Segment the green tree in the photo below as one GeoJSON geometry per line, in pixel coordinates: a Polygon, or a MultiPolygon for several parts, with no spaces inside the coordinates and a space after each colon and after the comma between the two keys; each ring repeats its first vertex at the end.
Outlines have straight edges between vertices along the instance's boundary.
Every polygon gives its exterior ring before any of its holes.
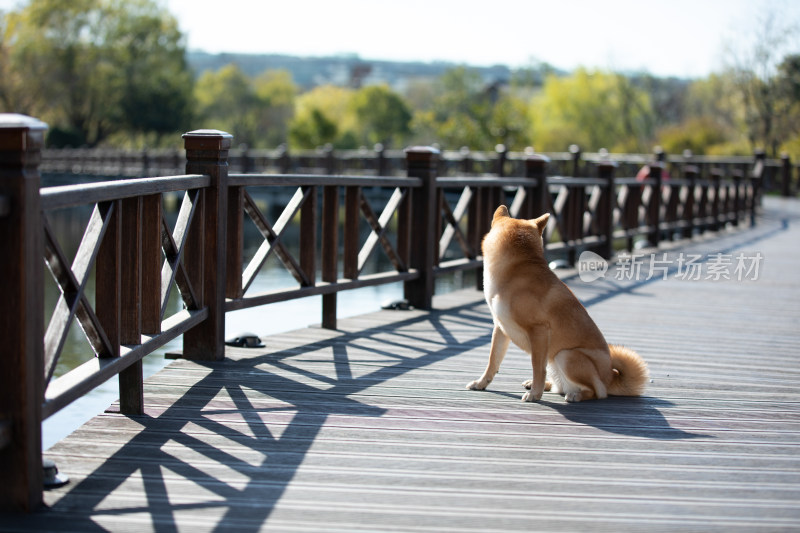
{"type": "Polygon", "coordinates": [[[402,144],[411,132],[410,127],[412,116],[411,111],[401,97],[384,85],[373,85],[362,88],[353,96],[352,105],[358,123],[359,135],[359,141],[369,144],[381,143],[388,147],[397,144],[402,144]]]}
{"type": "Polygon", "coordinates": [[[426,84],[417,81],[409,86],[409,101],[413,103],[412,142],[419,144],[440,143],[451,149],[465,147],[477,150],[491,150],[499,143],[511,149],[522,150],[529,145],[529,115],[526,101],[534,87],[531,81],[524,77],[515,78],[510,84],[503,80],[487,83],[477,70],[464,67],[457,67],[447,71],[433,83],[426,84]]]}
{"type": "Polygon", "coordinates": [[[337,148],[349,149],[358,147],[357,126],[357,119],[354,112],[353,99],[355,91],[351,89],[329,85],[315,87],[315,88],[297,97],[294,116],[289,125],[289,135],[290,145],[295,148],[316,148],[330,143],[337,148]]]}
{"type": "Polygon", "coordinates": [[[290,142],[293,147],[311,149],[334,143],[338,133],[338,129],[335,123],[324,114],[324,112],[317,108],[311,108],[291,124],[290,129],[290,142]]]}
{"type": "Polygon", "coordinates": [[[789,20],[774,12],[768,12],[754,24],[756,31],[754,43],[751,49],[732,51],[729,72],[741,97],[747,136],[753,146],[766,149],[769,155],[777,156],[781,144],[792,129],[793,99],[787,87],[791,85],[793,62],[790,58],[796,51],[797,21],[789,20]]]}
{"type": "Polygon", "coordinates": [[[191,107],[191,77],[185,61],[183,38],[174,19],[153,0],[32,0],[25,8],[5,15],[2,40],[4,64],[0,90],[4,104],[10,109],[38,116],[51,123],[53,134],[61,131],[82,144],[96,145],[113,133],[126,129],[142,132],[151,131],[159,134],[185,128],[191,107]]]}
{"type": "Polygon", "coordinates": [[[464,67],[457,67],[444,73],[438,83],[438,95],[434,101],[432,109],[439,139],[446,147],[457,148],[464,146],[473,149],[484,149],[489,141],[489,117],[491,113],[491,105],[490,96],[478,71],[464,67]]]}
{"type": "Polygon", "coordinates": [[[694,80],[686,87],[683,104],[684,111],[682,117],[672,123],[662,127],[657,132],[657,143],[669,153],[679,153],[688,148],[692,153],[708,155],[719,154],[731,155],[752,153],[752,149],[744,134],[744,118],[740,95],[735,89],[732,77],[727,74],[712,74],[706,78],[694,80]]]}
{"type": "Polygon", "coordinates": [[[800,54],[792,54],[785,57],[778,67],[776,84],[779,96],[778,113],[778,118],[776,126],[776,136],[780,142],[779,150],[790,154],[794,160],[800,157],[800,54]]]}
{"type": "Polygon", "coordinates": [[[723,128],[710,116],[691,118],[679,124],[670,125],[663,128],[658,132],[658,143],[666,153],[675,153],[679,154],[688,148],[693,154],[700,155],[709,154],[715,146],[725,145],[729,140],[728,132],[723,128]]]}
{"type": "Polygon", "coordinates": [[[649,149],[652,135],[652,116],[649,99],[646,93],[632,85],[629,80],[618,74],[590,71],[580,68],[570,76],[564,77],[549,76],[546,80],[543,89],[532,101],[532,137],[535,148],[541,151],[557,151],[566,149],[570,144],[577,144],[585,150],[598,150],[603,147],[613,151],[645,151],[649,149]]]}
{"type": "Polygon", "coordinates": [[[197,112],[206,127],[218,129],[232,133],[237,144],[245,144],[252,147],[274,147],[288,140],[288,123],[293,115],[296,87],[288,71],[267,71],[254,79],[249,77],[235,64],[229,64],[216,71],[205,71],[198,80],[195,89],[195,99],[197,103],[197,112]]]}
{"type": "Polygon", "coordinates": [[[499,143],[512,150],[522,150],[530,145],[530,118],[529,107],[526,101],[510,93],[506,93],[501,96],[493,107],[489,119],[490,145],[482,149],[488,149],[499,143]]]}
{"type": "Polygon", "coordinates": [[[257,98],[250,79],[234,64],[230,64],[215,72],[207,71],[201,75],[196,84],[195,97],[197,104],[197,112],[203,123],[203,127],[223,130],[233,135],[235,142],[253,146],[258,138],[258,116],[262,106],[257,98]]]}
{"type": "Polygon", "coordinates": [[[158,145],[161,136],[178,131],[186,131],[191,128],[193,101],[193,76],[186,62],[183,38],[175,19],[149,0],[127,0],[111,6],[113,16],[109,22],[109,42],[123,81],[119,95],[121,99],[122,126],[135,133],[156,133],[158,145]]]}
{"type": "Polygon", "coordinates": [[[289,124],[294,114],[295,99],[298,91],[290,73],[285,70],[271,70],[265,72],[254,80],[255,95],[262,105],[258,131],[260,143],[267,147],[273,147],[288,141],[289,129],[289,124]]]}

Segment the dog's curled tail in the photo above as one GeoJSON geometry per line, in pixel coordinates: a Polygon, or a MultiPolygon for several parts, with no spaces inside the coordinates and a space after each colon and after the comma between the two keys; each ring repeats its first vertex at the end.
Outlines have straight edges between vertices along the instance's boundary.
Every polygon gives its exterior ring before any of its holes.
{"type": "Polygon", "coordinates": [[[641,395],[644,391],[649,375],[647,364],[636,352],[626,347],[619,345],[609,345],[612,366],[615,375],[608,388],[609,395],[624,396],[636,396],[641,395]]]}

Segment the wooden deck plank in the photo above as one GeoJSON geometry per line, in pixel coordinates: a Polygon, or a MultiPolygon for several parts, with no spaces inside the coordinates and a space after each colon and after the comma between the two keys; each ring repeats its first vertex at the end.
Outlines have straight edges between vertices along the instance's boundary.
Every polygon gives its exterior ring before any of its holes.
{"type": "Polygon", "coordinates": [[[541,403],[521,403],[521,381],[529,377],[529,358],[512,346],[498,376],[486,392],[464,391],[465,384],[481,373],[487,357],[491,318],[479,292],[463,291],[436,297],[437,312],[385,311],[339,321],[339,331],[310,328],[268,337],[265,349],[228,349],[226,362],[175,361],[145,383],[146,415],[132,418],[108,412],[95,418],[46,453],[73,481],[66,487],[45,493],[49,509],[24,517],[2,517],[1,531],[460,531],[739,531],[796,531],[800,522],[800,346],[799,203],[768,199],[758,226],[668,246],[667,260],[674,264],[680,254],[762,253],[759,280],[718,281],[666,279],[615,280],[621,266],[611,267],[604,280],[584,284],[575,275],[566,279],[610,341],[629,345],[647,358],[653,378],[644,397],[568,404],[558,395],[546,393],[541,403]]]}

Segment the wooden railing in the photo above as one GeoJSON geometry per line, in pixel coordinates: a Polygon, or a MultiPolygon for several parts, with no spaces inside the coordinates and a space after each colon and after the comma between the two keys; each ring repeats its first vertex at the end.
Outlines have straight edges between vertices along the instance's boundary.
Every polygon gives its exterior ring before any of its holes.
{"type": "MultiPolygon", "coordinates": [[[[800,166],[785,154],[776,159],[765,158],[763,152],[757,150],[753,156],[696,156],[687,151],[681,154],[665,154],[658,147],[654,154],[626,154],[586,153],[574,144],[568,151],[542,154],[549,158],[548,174],[577,177],[596,174],[597,164],[612,159],[617,165],[619,174],[634,176],[642,166],[653,160],[660,161],[669,176],[679,178],[683,176],[685,165],[695,166],[698,178],[709,178],[715,170],[727,175],[735,171],[746,174],[757,159],[764,165],[761,172],[764,192],[774,191],[786,196],[796,195],[800,179],[800,166]]],[[[335,150],[329,146],[314,150],[289,150],[283,145],[276,149],[249,149],[243,146],[230,149],[228,161],[231,172],[252,173],[401,176],[405,174],[405,154],[403,150],[389,150],[378,144],[373,149],[335,150]]],[[[47,149],[43,151],[41,172],[68,180],[73,176],[126,177],[181,174],[184,170],[186,161],[184,154],[175,150],[69,149],[47,149]]],[[[441,151],[437,165],[437,174],[441,176],[519,176],[524,174],[528,152],[511,152],[501,145],[492,151],[471,151],[466,149],[441,151]]]]}
{"type": "Polygon", "coordinates": [[[545,234],[548,252],[574,262],[576,251],[592,249],[609,259],[618,248],[630,248],[636,236],[645,236],[651,245],[755,218],[764,160],[745,166],[744,162],[702,176],[696,165],[683,164],[681,176],[665,179],[662,161],[650,161],[646,177],[616,177],[620,165],[608,156],[585,163],[571,155],[574,176],[547,176],[554,162],[539,154],[527,154],[517,176],[439,175],[443,154],[431,147],[413,147],[404,152],[405,176],[229,173],[230,134],[205,129],[184,134],[186,164],[181,175],[40,188],[39,166],[45,125],[28,117],[0,114],[0,279],[4,297],[0,302],[0,335],[4,340],[4,368],[0,384],[0,506],[30,510],[42,504],[41,421],[111,377],[119,375],[121,413],[143,413],[142,358],[182,334],[184,358],[218,360],[224,358],[225,312],[308,296],[322,297],[322,327],[336,328],[338,292],[372,285],[402,282],[407,303],[420,309],[431,309],[436,276],[459,270],[474,270],[481,285],[481,238],[488,230],[493,210],[501,203],[509,204],[513,216],[529,218],[551,211],[554,220],[545,234]],[[48,218],[54,210],[87,205],[92,211],[73,263],[69,264],[48,218]],[[52,378],[71,324],[78,321],[96,357],[60,377],[52,378]],[[253,282],[273,253],[294,278],[293,286],[259,290],[253,282]],[[43,259],[62,293],[48,324],[44,325],[43,259]],[[288,189],[286,206],[272,221],[255,195],[262,189],[288,189]],[[243,228],[249,219],[256,225],[261,240],[256,252],[247,258],[243,228]],[[164,197],[177,195],[183,199],[172,228],[164,213],[164,197]],[[378,253],[389,259],[387,269],[366,272],[366,264],[378,253]],[[95,272],[97,291],[93,302],[86,295],[87,279],[95,272]],[[168,303],[174,290],[180,296],[181,309],[170,314],[168,303]],[[299,245],[289,242],[287,229],[297,219],[299,245]],[[589,168],[593,176],[577,176],[589,168]]]}

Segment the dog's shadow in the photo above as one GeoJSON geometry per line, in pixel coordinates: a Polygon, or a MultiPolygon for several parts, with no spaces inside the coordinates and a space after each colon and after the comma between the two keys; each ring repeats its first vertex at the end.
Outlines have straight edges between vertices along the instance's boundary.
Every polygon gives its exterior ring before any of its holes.
{"type": "Polygon", "coordinates": [[[711,438],[709,435],[692,432],[672,426],[660,409],[674,407],[672,402],[652,397],[610,397],[604,400],[581,403],[551,402],[546,405],[560,413],[570,421],[580,424],[588,425],[611,433],[660,440],[677,440],[703,438],[711,438]]]}
{"type": "MultiPolygon", "coordinates": [[[[551,393],[546,393],[537,404],[551,409],[557,412],[570,422],[595,428],[609,433],[658,440],[678,440],[704,438],[713,438],[713,436],[673,427],[660,410],[674,406],[673,402],[653,397],[609,397],[603,400],[595,400],[573,403],[567,403],[563,398],[551,393]]],[[[508,392],[494,391],[495,393],[514,398],[519,402],[519,396],[508,392]]]]}

